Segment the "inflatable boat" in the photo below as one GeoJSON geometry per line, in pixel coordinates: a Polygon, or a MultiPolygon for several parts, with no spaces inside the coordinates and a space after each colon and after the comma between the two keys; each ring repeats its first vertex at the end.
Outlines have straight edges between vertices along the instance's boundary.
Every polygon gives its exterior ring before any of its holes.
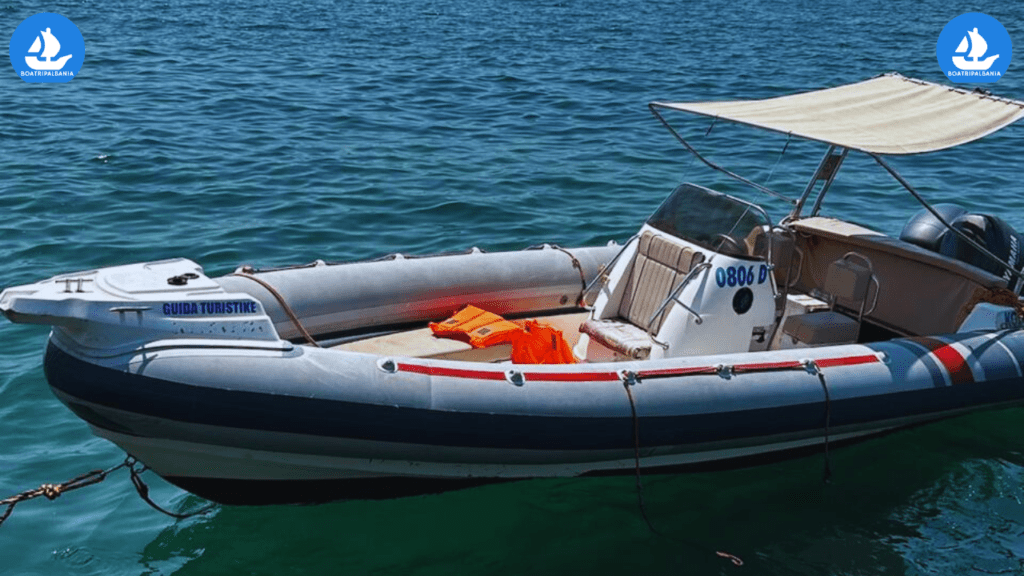
{"type": "Polygon", "coordinates": [[[401,496],[517,479],[681,470],[710,465],[733,465],[819,450],[829,442],[847,442],[980,409],[1018,405],[1024,398],[1020,235],[999,218],[948,205],[930,206],[882,157],[933,151],[973,141],[1021,118],[1024,103],[888,74],[850,85],[766,100],[650,104],[652,112],[703,162],[759,190],[779,194],[705,159],[669,125],[666,111],[682,111],[822,142],[828,150],[787,216],[777,223],[756,203],[691,183],[679,185],[627,243],[574,249],[547,246],[515,252],[459,254],[258,270],[246,267],[213,279],[191,260],[177,259],[75,272],[2,291],[0,309],[10,321],[52,325],[43,368],[54,393],[98,435],[118,445],[164,478],[187,490],[218,502],[248,504],[401,496]],[[818,214],[824,198],[849,151],[870,155],[925,205],[897,238],[818,214]],[[431,328],[472,305],[518,327],[543,326],[571,352],[556,363],[515,362],[517,339],[477,345],[464,339],[441,337],[431,328]]]}

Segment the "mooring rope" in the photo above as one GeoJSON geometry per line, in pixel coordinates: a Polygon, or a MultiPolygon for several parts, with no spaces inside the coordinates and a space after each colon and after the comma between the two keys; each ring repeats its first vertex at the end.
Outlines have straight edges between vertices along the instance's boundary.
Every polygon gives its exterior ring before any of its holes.
{"type": "MultiPolygon", "coordinates": [[[[622,374],[622,381],[629,401],[632,419],[636,489],[639,509],[642,517],[651,532],[670,541],[678,541],[705,553],[711,550],[699,544],[670,537],[659,531],[653,524],[648,515],[643,497],[643,488],[641,476],[639,431],[639,421],[636,409],[635,401],[630,388],[640,382],[635,373],[626,370],[622,374]]],[[[714,555],[729,560],[734,566],[743,566],[745,562],[737,556],[727,552],[715,550],[714,555]]]]}
{"type": "Polygon", "coordinates": [[[634,399],[630,388],[637,383],[635,374],[627,372],[623,378],[623,384],[629,401],[632,419],[633,429],[634,454],[635,466],[635,478],[638,503],[639,509],[644,520],[651,532],[663,536],[654,526],[647,513],[645,503],[643,497],[643,489],[641,475],[639,434],[639,422],[634,399]]]}
{"type": "Polygon", "coordinates": [[[149,468],[144,465],[142,465],[132,457],[128,457],[126,461],[129,470],[131,482],[142,500],[144,501],[154,509],[166,515],[179,519],[186,519],[194,516],[209,513],[217,504],[211,503],[204,507],[191,512],[181,513],[172,512],[160,506],[149,497],[149,486],[141,479],[141,473],[145,472],[149,468]],[[138,463],[139,467],[135,468],[138,463]]]}
{"type": "Polygon", "coordinates": [[[65,482],[57,484],[43,484],[37,488],[25,491],[7,498],[0,500],[0,506],[6,506],[6,510],[0,517],[0,526],[11,515],[16,505],[24,501],[43,496],[52,501],[64,493],[103,481],[109,473],[128,466],[127,461],[105,470],[92,470],[65,482]]]}
{"type": "Polygon", "coordinates": [[[211,504],[203,508],[189,513],[177,513],[166,510],[154,502],[149,496],[149,488],[142,479],[140,475],[148,469],[131,456],[127,456],[124,461],[117,465],[104,470],[95,470],[91,471],[59,484],[43,484],[39,487],[0,500],[0,506],[6,506],[6,510],[0,517],[0,526],[10,517],[16,505],[22,502],[43,496],[52,501],[64,493],[101,482],[107,478],[109,474],[124,467],[129,470],[131,482],[142,499],[156,510],[169,516],[181,519],[185,519],[198,515],[207,513],[217,505],[211,504]]]}

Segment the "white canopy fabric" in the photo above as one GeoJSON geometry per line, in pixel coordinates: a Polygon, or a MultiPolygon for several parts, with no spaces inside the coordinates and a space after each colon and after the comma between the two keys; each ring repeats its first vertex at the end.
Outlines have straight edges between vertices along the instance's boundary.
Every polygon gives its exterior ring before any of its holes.
{"type": "Polygon", "coordinates": [[[651,106],[684,111],[732,121],[869,153],[888,155],[905,155],[941,150],[973,141],[1005,127],[1024,116],[1024,102],[1001,98],[905,77],[892,73],[857,83],[810,92],[761,100],[674,103],[654,102],[651,106]]]}

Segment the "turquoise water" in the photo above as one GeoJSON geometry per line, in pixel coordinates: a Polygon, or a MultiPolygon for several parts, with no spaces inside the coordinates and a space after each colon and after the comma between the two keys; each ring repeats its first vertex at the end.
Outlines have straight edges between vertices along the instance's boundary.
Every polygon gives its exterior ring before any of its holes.
{"type": "MultiPolygon", "coordinates": [[[[420,254],[477,246],[490,250],[515,249],[546,241],[573,247],[628,238],[673,186],[685,178],[740,193],[741,189],[699,169],[644,108],[650,100],[765,97],[854,81],[890,71],[943,83],[934,44],[945,22],[966,11],[981,10],[999,19],[1018,43],[1024,43],[1021,8],[1010,2],[735,2],[575,1],[214,2],[166,0],[149,2],[59,2],[46,7],[75,21],[85,37],[87,54],[79,77],[65,85],[26,85],[9,68],[0,81],[0,285],[21,284],[75,269],[179,256],[192,258],[217,275],[244,263],[266,266],[309,261],[360,259],[397,251],[420,254]]],[[[820,457],[737,471],[647,478],[645,495],[651,518],[668,539],[650,534],[638,513],[632,478],[532,481],[394,501],[339,503],[313,507],[219,508],[210,516],[175,522],[140,502],[124,474],[56,500],[22,503],[0,530],[0,574],[578,574],[1015,574],[1024,570],[1024,425],[1016,409],[934,424],[834,452],[834,483],[822,485],[820,457]],[[747,561],[739,570],[708,551],[726,549],[747,561]]],[[[120,451],[97,438],[49,394],[40,367],[46,329],[0,322],[0,497],[121,461],[120,451]]],[[[1018,177],[1024,133],[1018,126],[953,152],[892,162],[931,199],[996,213],[1024,230],[1024,194],[1018,177]]],[[[785,139],[746,130],[679,118],[686,133],[714,159],[791,195],[801,188],[823,149],[794,142],[777,164],[785,139]]],[[[867,159],[851,157],[824,210],[893,234],[917,207],[867,159]]],[[[182,511],[202,502],[154,478],[154,498],[182,511]]],[[[0,6],[0,20],[7,35],[39,6],[19,1],[0,6]]],[[[1024,99],[1024,73],[1016,62],[991,90],[1024,99]]],[[[764,202],[776,220],[782,207],[764,202]]]]}

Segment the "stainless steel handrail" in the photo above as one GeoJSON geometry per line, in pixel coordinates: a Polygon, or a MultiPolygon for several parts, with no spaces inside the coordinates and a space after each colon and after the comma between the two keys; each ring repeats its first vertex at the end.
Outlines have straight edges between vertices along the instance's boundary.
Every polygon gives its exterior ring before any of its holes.
{"type": "Polygon", "coordinates": [[[700,314],[684,303],[678,300],[679,295],[683,289],[701,270],[708,269],[712,266],[710,262],[702,262],[690,270],[690,271],[663,302],[649,320],[646,327],[647,333],[655,342],[667,349],[668,345],[656,341],[653,337],[653,330],[654,323],[657,318],[665,313],[671,303],[674,302],[680,305],[695,317],[695,323],[699,325],[703,320],[700,314]]]}
{"type": "Polygon", "coordinates": [[[580,296],[580,303],[585,309],[591,305],[587,303],[587,299],[597,282],[600,281],[603,283],[608,281],[608,274],[614,267],[618,260],[634,240],[637,240],[640,236],[639,232],[627,240],[620,250],[594,277],[584,288],[580,296]]]}
{"type": "Polygon", "coordinates": [[[880,291],[880,282],[874,272],[871,260],[866,256],[857,252],[851,251],[843,255],[842,260],[848,260],[852,257],[856,257],[865,263],[869,273],[869,283],[873,281],[875,284],[875,294],[872,305],[869,310],[864,309],[867,303],[868,291],[870,288],[866,289],[865,293],[862,300],[858,318],[858,322],[862,321],[863,317],[872,314],[877,307],[880,291]]]}

